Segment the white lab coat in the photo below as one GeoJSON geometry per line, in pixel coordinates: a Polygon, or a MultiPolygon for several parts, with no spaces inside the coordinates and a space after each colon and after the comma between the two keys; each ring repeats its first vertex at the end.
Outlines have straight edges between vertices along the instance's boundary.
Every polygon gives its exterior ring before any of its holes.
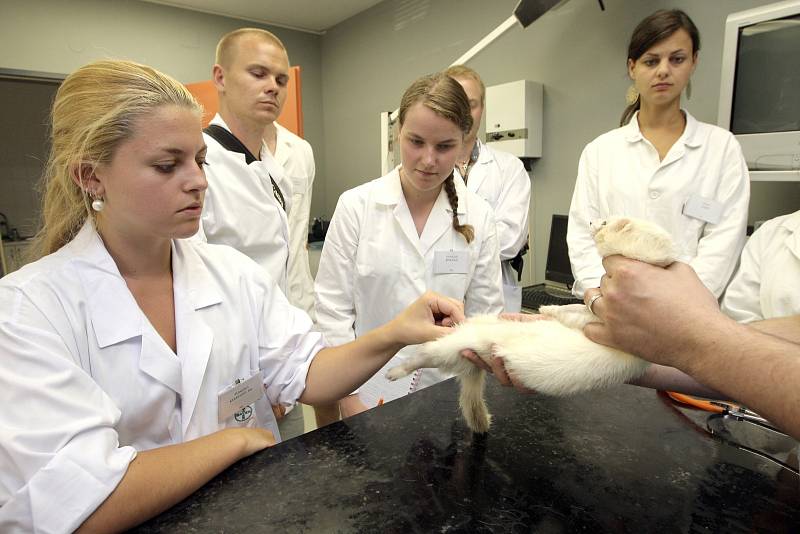
{"type": "Polygon", "coordinates": [[[274,158],[283,169],[285,177],[292,185],[292,196],[291,209],[288,215],[289,237],[289,252],[287,281],[288,285],[287,297],[291,303],[309,313],[313,319],[314,301],[313,279],[310,270],[307,244],[308,240],[309,220],[315,171],[314,157],[311,145],[276,122],[277,138],[274,158]]]}
{"type": "MultiPolygon", "coordinates": [[[[283,169],[272,156],[266,146],[262,144],[260,159],[247,165],[245,155],[227,150],[208,135],[204,134],[208,150],[206,158],[209,164],[205,169],[208,185],[203,208],[201,233],[209,243],[230,245],[257,262],[276,282],[283,293],[287,294],[287,276],[289,252],[289,233],[287,213],[291,211],[292,185],[285,175],[283,169]],[[286,204],[286,212],[274,197],[270,175],[282,191],[286,204]]],[[[217,114],[211,122],[227,128],[221,117],[217,114]]]]}
{"type": "MultiPolygon", "coordinates": [[[[469,316],[479,314],[497,314],[503,310],[502,285],[495,224],[490,207],[482,199],[467,191],[461,180],[455,180],[460,221],[474,226],[475,238],[470,244],[452,228],[452,211],[443,188],[433,207],[421,236],[417,232],[402,191],[398,170],[394,169],[387,175],[343,193],[339,200],[325,240],[315,283],[317,324],[329,344],[342,344],[386,323],[427,290],[432,290],[465,302],[465,313],[469,316]],[[435,251],[468,251],[468,269],[466,274],[435,274],[434,269],[435,251]]],[[[409,347],[398,353],[386,366],[363,385],[358,393],[366,404],[373,407],[381,397],[387,401],[449,377],[431,368],[391,384],[384,378],[385,370],[408,357],[415,348],[409,347]]]]}
{"type": "Polygon", "coordinates": [[[750,188],[748,171],[739,144],[731,133],[718,127],[697,121],[685,110],[686,128],[661,162],[653,145],[641,135],[638,124],[638,111],[627,125],[603,134],[586,146],[581,157],[570,211],[567,238],[575,284],[572,292],[581,297],[585,290],[599,285],[604,269],[589,230],[590,221],[614,215],[628,215],[657,223],[672,235],[680,250],[680,259],[689,263],[709,290],[719,297],[725,288],[734,270],[745,240],[750,188]],[[723,217],[717,225],[683,214],[684,205],[694,195],[720,203],[723,217]]]}
{"type": "Polygon", "coordinates": [[[315,354],[323,347],[320,333],[312,332],[309,316],[292,306],[260,267],[233,249],[189,240],[174,240],[172,254],[177,355],[172,352],[141,311],[91,223],[86,225],[73,240],[60,250],[0,280],[0,417],[0,532],[72,532],[92,513],[116,487],[137,451],[184,442],[230,426],[259,425],[269,429],[280,439],[270,404],[293,404],[304,391],[307,371],[315,354]],[[236,380],[261,372],[266,395],[252,405],[254,415],[241,424],[231,417],[218,422],[218,393],[236,380]]]}
{"type": "MultiPolygon", "coordinates": [[[[505,312],[519,312],[521,308],[521,289],[518,284],[517,274],[511,266],[510,262],[524,246],[528,237],[528,221],[530,206],[531,186],[529,176],[519,158],[508,153],[494,149],[477,140],[480,146],[479,157],[468,173],[467,188],[482,198],[492,207],[497,226],[497,234],[499,245],[505,302],[505,312]]],[[[525,261],[532,261],[532,253],[529,251],[525,261]]]]}
{"type": "Polygon", "coordinates": [[[791,214],[775,218],[763,224],[749,239],[743,250],[739,267],[724,295],[722,302],[722,311],[738,322],[748,323],[754,321],[800,314],[800,210],[791,214]]]}

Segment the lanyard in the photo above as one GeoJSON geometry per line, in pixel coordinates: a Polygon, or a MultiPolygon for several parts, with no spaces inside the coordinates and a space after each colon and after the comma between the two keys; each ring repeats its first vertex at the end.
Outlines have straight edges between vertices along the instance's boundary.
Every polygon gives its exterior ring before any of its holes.
{"type": "MultiPolygon", "coordinates": [[[[220,125],[212,124],[205,128],[203,131],[214,139],[229,151],[244,154],[248,165],[255,161],[259,161],[243,143],[229,131],[220,125]]],[[[274,197],[283,210],[286,211],[286,204],[285,199],[280,189],[270,174],[270,179],[274,197]]]]}

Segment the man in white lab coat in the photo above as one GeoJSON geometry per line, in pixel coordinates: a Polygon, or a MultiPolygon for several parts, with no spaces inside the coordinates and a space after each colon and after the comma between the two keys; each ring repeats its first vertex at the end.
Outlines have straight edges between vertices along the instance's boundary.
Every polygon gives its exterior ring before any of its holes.
{"type": "Polygon", "coordinates": [[[722,312],[737,321],[745,323],[800,314],[800,210],[790,214],[774,218],[763,224],[749,239],[742,253],[738,269],[726,290],[721,304],[722,312]]]}
{"type": "Polygon", "coordinates": [[[292,304],[304,310],[314,319],[314,304],[313,281],[310,270],[307,245],[312,192],[315,173],[315,164],[311,144],[276,122],[272,122],[266,128],[264,138],[268,148],[284,171],[286,180],[291,184],[292,190],[291,209],[288,214],[289,236],[289,253],[286,296],[292,304]]]}
{"type": "MultiPolygon", "coordinates": [[[[266,30],[243,28],[223,36],[217,47],[216,62],[213,68],[213,79],[219,95],[219,113],[213,118],[204,136],[208,147],[206,175],[209,183],[202,219],[202,231],[209,242],[229,245],[244,253],[261,265],[294,304],[303,304],[291,296],[289,275],[291,234],[290,225],[293,200],[297,199],[307,213],[298,222],[307,221],[308,199],[313,173],[313,156],[307,143],[285,130],[279,130],[275,123],[286,100],[289,77],[289,62],[286,49],[278,38],[266,30]],[[290,167],[292,174],[288,175],[283,164],[292,160],[296,151],[302,162],[290,167]],[[299,186],[295,196],[293,182],[299,186]]],[[[303,432],[302,410],[291,410],[293,416],[281,418],[283,408],[276,408],[282,436],[287,439],[303,432]]],[[[306,273],[305,287],[310,294],[312,288],[310,273],[306,273]]],[[[306,255],[305,272],[308,267],[306,255]]]]}
{"type": "Polygon", "coordinates": [[[529,177],[520,159],[508,153],[491,148],[476,138],[485,105],[485,87],[478,73],[468,67],[457,65],[447,69],[445,73],[462,85],[470,101],[473,126],[464,143],[464,150],[457,162],[457,168],[468,189],[487,201],[494,211],[500,254],[506,312],[519,312],[521,307],[521,289],[518,282],[522,267],[522,258],[528,245],[528,220],[531,190],[529,177]]]}

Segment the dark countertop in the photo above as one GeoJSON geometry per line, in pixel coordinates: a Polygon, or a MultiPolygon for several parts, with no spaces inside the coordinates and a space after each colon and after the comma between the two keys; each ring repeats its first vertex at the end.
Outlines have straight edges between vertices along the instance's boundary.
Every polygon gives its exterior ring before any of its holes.
{"type": "Polygon", "coordinates": [[[489,379],[486,398],[495,419],[487,436],[474,436],[467,430],[458,410],[457,385],[453,379],[351,418],[288,441],[237,463],[177,506],[140,527],[140,532],[355,532],[637,532],[797,532],[800,527],[800,477],[776,463],[723,442],[705,431],[706,413],[680,410],[654,391],[629,385],[564,399],[536,395],[524,396],[489,379]]]}

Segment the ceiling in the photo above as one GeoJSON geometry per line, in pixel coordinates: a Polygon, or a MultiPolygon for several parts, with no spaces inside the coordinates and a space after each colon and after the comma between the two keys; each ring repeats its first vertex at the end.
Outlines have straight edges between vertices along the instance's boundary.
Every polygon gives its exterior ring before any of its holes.
{"type": "Polygon", "coordinates": [[[383,0],[229,0],[221,1],[217,0],[142,0],[149,2],[212,14],[225,16],[312,33],[322,33],[340,22],[377,4],[383,0]]]}

